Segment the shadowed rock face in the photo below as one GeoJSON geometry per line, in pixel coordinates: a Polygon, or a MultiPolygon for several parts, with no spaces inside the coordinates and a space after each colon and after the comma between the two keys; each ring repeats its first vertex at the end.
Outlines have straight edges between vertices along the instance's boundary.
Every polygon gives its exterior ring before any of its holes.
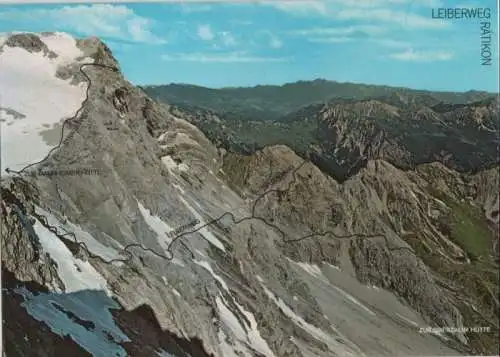
{"type": "MultiPolygon", "coordinates": [[[[16,279],[14,275],[6,269],[2,269],[2,305],[4,317],[3,325],[4,329],[5,352],[7,356],[18,357],[24,356],[45,357],[61,356],[69,354],[76,357],[93,355],[82,347],[69,335],[58,335],[46,322],[36,320],[24,307],[25,299],[19,289],[24,289],[24,293],[29,292],[35,294],[49,294],[48,288],[33,282],[22,282],[16,279]]],[[[111,310],[112,314],[117,327],[123,331],[129,338],[129,342],[122,342],[121,346],[130,356],[149,357],[161,353],[167,353],[176,357],[213,357],[205,353],[200,342],[195,339],[189,341],[171,334],[167,331],[162,331],[151,309],[146,306],[142,306],[129,312],[121,308],[111,310]]],[[[86,321],[56,304],[52,303],[57,309],[65,314],[84,329],[91,331],[95,329],[95,324],[91,321],[86,321]]],[[[112,339],[112,335],[107,337],[112,339]]]]}
{"type": "Polygon", "coordinates": [[[130,312],[114,310],[113,313],[114,317],[117,324],[131,340],[131,342],[124,342],[123,346],[130,356],[145,357],[154,356],[154,354],[162,351],[177,357],[214,357],[205,352],[201,341],[195,338],[191,340],[183,339],[160,329],[154,313],[149,306],[143,305],[130,312]]]}
{"type": "MultiPolygon", "coordinates": [[[[446,342],[432,335],[418,333],[418,326],[433,325],[462,326],[472,321],[491,324],[495,300],[488,295],[471,308],[474,286],[466,286],[463,300],[454,295],[453,273],[466,268],[474,274],[491,273],[488,250],[464,240],[463,230],[471,227],[457,225],[464,217],[479,223],[475,208],[458,205],[464,193],[456,191],[463,181],[459,174],[447,176],[441,186],[429,178],[438,169],[405,172],[382,160],[371,161],[355,176],[341,184],[285,146],[272,146],[247,157],[219,150],[190,120],[198,114],[162,106],[125,80],[119,71],[107,67],[117,62],[97,39],[79,41],[87,57],[98,61],[99,66],[86,65],[80,80],[89,81],[88,96],[78,117],[66,123],[62,144],[50,157],[25,173],[2,181],[1,232],[3,266],[13,274],[12,282],[33,281],[46,288],[25,286],[23,308],[63,335],[69,334],[80,349],[90,352],[102,345],[108,355],[150,356],[163,353],[181,357],[236,356],[317,357],[410,354],[455,355],[460,351],[478,350],[483,340],[474,342],[475,337],[453,336],[446,342]],[[440,269],[434,253],[447,261],[454,270],[440,269]],[[426,260],[423,249],[430,249],[433,260],[426,260]],[[487,320],[479,322],[475,307],[487,320]],[[69,168],[82,174],[62,174],[69,168]],[[44,312],[54,313],[57,319],[48,319],[44,312]]],[[[492,176],[485,177],[486,183],[478,180],[478,203],[490,202],[492,176]]],[[[46,343],[71,343],[46,333],[46,343]]],[[[476,285],[485,292],[494,288],[490,281],[476,285]]],[[[480,228],[482,243],[488,242],[487,230],[480,228]]],[[[79,68],[70,68],[69,75],[78,76],[79,68]]],[[[15,319],[14,314],[6,313],[5,319],[15,319]]]]}
{"type": "Polygon", "coordinates": [[[49,291],[42,285],[32,282],[23,283],[17,280],[12,273],[2,267],[2,296],[4,353],[8,356],[18,357],[25,356],[47,357],[69,355],[77,357],[91,357],[90,353],[86,351],[76,343],[69,336],[60,336],[54,333],[45,322],[34,319],[25,309],[22,305],[24,300],[22,296],[13,292],[13,290],[20,287],[24,287],[30,291],[44,293],[49,291]]]}
{"type": "Polygon", "coordinates": [[[278,226],[284,233],[283,253],[293,260],[318,264],[326,262],[354,272],[359,281],[392,291],[425,316],[429,325],[446,326],[469,326],[480,321],[490,326],[491,334],[470,333],[466,337],[475,352],[493,353],[498,332],[498,299],[494,298],[498,291],[498,267],[497,263],[498,225],[492,220],[494,209],[498,210],[498,190],[493,188],[499,178],[498,169],[485,170],[475,175],[463,175],[439,163],[418,166],[413,171],[403,171],[382,160],[369,161],[364,169],[341,184],[329,177],[284,146],[268,147],[251,156],[227,154],[223,168],[227,179],[237,191],[249,196],[272,190],[256,206],[257,215],[278,226]],[[485,290],[489,297],[485,300],[481,297],[485,290]],[[474,279],[481,287],[469,283],[474,279]],[[289,173],[284,179],[280,172],[289,173]]]}
{"type": "MultiPolygon", "coordinates": [[[[335,177],[344,180],[356,173],[371,160],[382,159],[402,169],[414,169],[416,165],[433,162],[440,162],[449,167],[460,172],[475,172],[493,167],[499,162],[496,153],[498,142],[496,135],[498,128],[498,98],[493,97],[482,101],[463,105],[441,106],[414,105],[382,99],[370,101],[334,102],[318,110],[313,116],[317,120],[318,130],[316,137],[317,145],[314,154],[321,163],[324,170],[335,177]]],[[[293,119],[301,121],[300,114],[293,119]]]]}

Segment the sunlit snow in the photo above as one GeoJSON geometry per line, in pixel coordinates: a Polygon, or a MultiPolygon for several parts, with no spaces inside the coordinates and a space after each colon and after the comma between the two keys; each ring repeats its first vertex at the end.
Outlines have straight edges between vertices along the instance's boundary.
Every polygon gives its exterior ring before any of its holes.
{"type": "Polygon", "coordinates": [[[172,158],[172,157],[167,155],[162,157],[161,158],[162,163],[170,170],[188,171],[189,169],[188,165],[187,165],[184,163],[177,164],[172,158]]]}
{"type": "Polygon", "coordinates": [[[185,200],[181,197],[179,197],[180,199],[184,204],[191,212],[200,222],[195,228],[194,226],[194,230],[197,230],[198,233],[202,234],[205,239],[215,246],[221,250],[225,252],[226,251],[221,241],[214,236],[216,235],[213,234],[205,227],[207,223],[204,221],[202,216],[185,200]],[[199,227],[204,227],[200,229],[199,228],[199,227]]]}
{"type": "MultiPolygon", "coordinates": [[[[269,347],[267,343],[261,336],[257,328],[257,323],[253,314],[247,311],[235,301],[233,301],[241,313],[247,318],[250,323],[250,326],[243,320],[245,327],[243,327],[237,317],[230,309],[222,297],[216,297],[216,303],[217,309],[222,323],[233,333],[236,340],[232,347],[233,350],[238,351],[249,357],[253,356],[253,355],[246,346],[250,346],[255,350],[267,357],[273,357],[275,356],[269,347]]],[[[222,349],[227,351],[229,347],[226,341],[220,341],[222,349]]]]}
{"type": "Polygon", "coordinates": [[[247,326],[248,334],[247,332],[248,339],[252,347],[264,355],[268,357],[274,357],[274,354],[269,347],[266,341],[263,339],[258,330],[257,322],[253,314],[245,309],[235,301],[234,302],[235,304],[242,313],[243,313],[250,323],[250,326],[246,325],[247,326]]]}
{"type": "MultiPolygon", "coordinates": [[[[120,244],[115,241],[112,242],[117,245],[116,249],[105,245],[100,242],[89,233],[81,228],[79,225],[74,224],[68,220],[63,224],[49,212],[37,206],[36,207],[36,211],[47,219],[48,224],[55,227],[63,233],[71,232],[75,234],[77,241],[84,243],[89,252],[104,259],[109,260],[120,258],[120,252],[123,248],[120,244]]],[[[73,239],[69,235],[67,239],[73,239]]]]}
{"type": "Polygon", "coordinates": [[[109,292],[106,281],[95,269],[88,261],[83,261],[75,258],[71,252],[63,242],[54,234],[50,231],[37,220],[33,227],[39,239],[44,251],[48,253],[53,260],[57,263],[57,272],[59,277],[65,285],[65,292],[69,293],[87,289],[94,290],[102,290],[109,292]]]}
{"type": "Polygon", "coordinates": [[[228,293],[229,291],[229,289],[227,285],[224,280],[220,276],[216,274],[208,262],[204,261],[193,260],[193,262],[200,266],[201,266],[211,273],[211,274],[221,285],[228,293]]]}
{"type": "Polygon", "coordinates": [[[279,298],[276,297],[271,291],[264,287],[264,289],[269,298],[275,302],[282,312],[296,324],[301,327],[305,330],[312,336],[323,342],[328,345],[331,351],[336,353],[341,356],[350,356],[355,357],[359,356],[358,353],[351,350],[346,346],[339,342],[334,338],[315,326],[308,323],[303,318],[299,316],[279,298]]]}
{"type": "Polygon", "coordinates": [[[316,265],[314,264],[310,264],[299,262],[294,263],[300,266],[300,267],[310,274],[319,278],[321,278],[322,274],[322,272],[320,268],[316,265]]]}
{"type": "Polygon", "coordinates": [[[234,334],[236,339],[241,341],[245,341],[247,337],[246,332],[239,322],[237,318],[232,311],[228,308],[223,300],[219,296],[216,299],[216,304],[221,320],[234,334]]]}
{"type": "MultiPolygon", "coordinates": [[[[236,348],[239,346],[238,350],[245,353],[246,349],[242,346],[248,344],[254,349],[258,351],[267,357],[273,357],[274,355],[266,342],[261,336],[258,330],[257,322],[253,314],[248,311],[234,300],[234,304],[242,314],[246,317],[250,324],[249,326],[244,320],[245,327],[243,327],[237,318],[227,305],[222,297],[216,297],[216,303],[220,318],[224,325],[232,331],[236,339],[240,341],[243,345],[239,344],[238,346],[235,345],[231,348],[236,348]]],[[[210,264],[206,261],[201,261],[194,259],[194,263],[206,269],[221,285],[224,290],[228,293],[230,293],[229,288],[223,278],[214,272],[214,271],[210,264]]],[[[226,349],[230,347],[225,340],[221,340],[221,348],[226,349]]]]}
{"type": "MultiPolygon", "coordinates": [[[[292,262],[297,265],[310,274],[328,285],[336,290],[341,294],[349,301],[358,307],[362,309],[371,315],[376,315],[375,313],[355,298],[353,296],[342,289],[330,283],[326,277],[323,274],[321,270],[317,265],[309,264],[301,262],[295,262],[289,259],[292,262]]],[[[335,266],[329,265],[333,268],[335,266]]]]}
{"type": "Polygon", "coordinates": [[[85,98],[87,83],[83,82],[77,85],[70,84],[72,79],[64,80],[56,77],[57,67],[77,62],[78,57],[84,63],[94,62],[88,58],[81,58],[83,54],[76,45],[76,41],[68,35],[59,33],[39,37],[50,49],[59,55],[53,59],[41,52],[31,53],[22,48],[3,45],[0,55],[0,106],[8,111],[14,111],[26,117],[15,119],[5,115],[5,110],[0,113],[5,120],[0,120],[2,134],[1,147],[1,170],[3,175],[5,168],[19,170],[28,165],[43,159],[50,150],[58,144],[59,140],[52,140],[48,142],[39,134],[43,131],[54,129],[54,125],[61,124],[63,120],[74,115],[85,98]]]}
{"type": "Polygon", "coordinates": [[[168,249],[169,243],[170,245],[171,239],[166,234],[174,229],[171,227],[157,216],[152,215],[150,211],[146,208],[139,202],[137,201],[139,209],[146,222],[149,226],[158,236],[158,240],[160,244],[164,249],[168,249]]]}

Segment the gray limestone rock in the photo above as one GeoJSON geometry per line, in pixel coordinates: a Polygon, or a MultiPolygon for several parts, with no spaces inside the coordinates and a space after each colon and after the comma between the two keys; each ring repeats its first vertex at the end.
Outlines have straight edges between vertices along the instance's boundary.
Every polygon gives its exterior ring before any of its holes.
{"type": "Polygon", "coordinates": [[[52,238],[64,241],[76,264],[95,272],[89,285],[104,281],[105,289],[128,311],[145,304],[150,306],[162,329],[187,338],[199,338],[207,352],[217,356],[260,356],[293,357],[414,353],[458,353],[433,336],[419,334],[412,325],[396,316],[395,310],[423,324],[422,315],[436,322],[460,325],[460,317],[433,278],[396,229],[397,221],[394,210],[409,209],[402,204],[393,209],[388,201],[389,194],[398,194],[410,201],[415,184],[401,171],[384,162],[375,162],[364,172],[341,185],[285,146],[270,147],[250,157],[221,153],[196,126],[186,120],[192,115],[179,109],[174,111],[154,101],[124,78],[108,48],[97,39],[78,40],[79,47],[97,64],[65,69],[78,82],[89,79],[88,97],[79,115],[66,123],[61,146],[35,168],[57,172],[69,168],[83,172],[77,175],[21,176],[16,186],[4,188],[15,198],[3,204],[2,224],[9,227],[10,233],[2,233],[2,262],[19,277],[65,288],[62,273],[49,262],[53,253],[46,245],[40,249],[13,211],[18,198],[27,209],[26,219],[45,216],[54,230],[52,238]],[[368,284],[379,285],[378,303],[366,300],[368,284]],[[35,194],[27,196],[20,187],[33,187],[35,194]],[[36,263],[30,263],[38,250],[42,253],[36,263]],[[354,329],[363,337],[358,340],[353,334],[354,329]],[[390,251],[395,247],[407,248],[398,252],[390,251]],[[342,270],[335,278],[337,264],[342,270]],[[396,294],[408,301],[398,301],[396,294]],[[384,327],[379,333],[376,324],[384,327]]]}
{"type": "Polygon", "coordinates": [[[24,49],[31,53],[41,52],[46,55],[50,58],[54,58],[58,56],[55,52],[51,51],[47,46],[40,38],[37,34],[29,33],[20,33],[18,34],[14,34],[9,36],[4,45],[11,47],[19,47],[24,49]]]}

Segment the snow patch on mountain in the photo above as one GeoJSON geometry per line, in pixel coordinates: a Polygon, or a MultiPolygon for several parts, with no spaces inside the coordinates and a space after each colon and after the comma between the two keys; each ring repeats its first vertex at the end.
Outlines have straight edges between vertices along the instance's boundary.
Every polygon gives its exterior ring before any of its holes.
{"type": "MultiPolygon", "coordinates": [[[[240,311],[250,321],[250,325],[243,321],[245,325],[244,327],[225,302],[224,298],[216,297],[216,303],[217,309],[222,323],[229,329],[234,336],[235,341],[232,346],[232,350],[241,352],[246,356],[251,357],[255,355],[249,350],[248,346],[267,357],[275,357],[274,353],[271,350],[266,342],[261,336],[257,328],[257,324],[254,316],[235,301],[233,301],[240,311]]],[[[220,341],[222,350],[227,350],[228,346],[226,341],[222,340],[220,341]]],[[[226,337],[225,333],[222,334],[226,337]]]]}
{"type": "Polygon", "coordinates": [[[241,305],[234,301],[235,304],[243,315],[244,315],[250,323],[250,325],[246,324],[247,336],[248,340],[252,347],[267,357],[276,357],[272,351],[269,347],[267,343],[262,337],[258,329],[257,321],[252,313],[244,309],[241,305]]]}
{"type": "Polygon", "coordinates": [[[72,253],[64,243],[53,233],[44,226],[40,221],[36,220],[33,226],[43,248],[57,264],[57,269],[58,275],[64,284],[66,293],[76,292],[82,290],[103,290],[111,296],[106,280],[102,277],[88,261],[83,261],[74,257],[72,253]]]}
{"type": "Polygon", "coordinates": [[[182,298],[182,296],[177,289],[173,288],[172,287],[172,291],[177,297],[182,298]]]}
{"type": "MultiPolygon", "coordinates": [[[[58,32],[53,33],[40,35],[40,39],[46,44],[49,49],[58,55],[58,65],[63,64],[72,63],[78,61],[82,59],[83,53],[77,46],[76,41],[73,37],[66,33],[58,32]]],[[[90,58],[89,61],[93,61],[90,58]]]]}
{"type": "Polygon", "coordinates": [[[305,330],[312,336],[320,341],[324,342],[328,346],[330,350],[340,356],[346,357],[350,356],[355,357],[359,357],[359,351],[356,352],[339,342],[333,337],[317,327],[306,322],[303,318],[299,316],[287,305],[278,297],[275,296],[267,287],[263,286],[264,290],[268,296],[280,309],[286,316],[298,326],[305,330]]]}
{"type": "MultiPolygon", "coordinates": [[[[36,205],[36,211],[47,219],[48,224],[55,227],[63,233],[65,234],[70,232],[74,233],[77,241],[85,244],[91,254],[96,255],[106,260],[110,260],[120,258],[120,253],[124,247],[114,240],[108,240],[107,242],[115,244],[115,248],[105,245],[97,240],[96,238],[86,231],[82,229],[82,227],[67,220],[66,220],[64,224],[50,213],[36,205]]],[[[71,236],[67,236],[68,239],[72,239],[71,236]]]]}
{"type": "Polygon", "coordinates": [[[163,351],[158,351],[156,352],[159,357],[176,357],[170,354],[165,351],[161,350],[163,351]]]}
{"type": "MultiPolygon", "coordinates": [[[[288,260],[292,262],[298,266],[311,275],[315,277],[321,281],[337,291],[343,296],[350,302],[356,306],[362,309],[371,315],[375,316],[376,314],[371,310],[351,295],[342,289],[332,284],[317,265],[309,264],[301,262],[295,262],[289,259],[288,260]]],[[[332,265],[329,266],[333,267],[332,265]]]]}
{"type": "Polygon", "coordinates": [[[83,58],[83,52],[77,47],[76,40],[65,34],[58,33],[39,37],[57,56],[51,56],[43,52],[31,52],[21,47],[11,47],[5,42],[0,53],[0,107],[8,108],[23,114],[24,118],[16,120],[9,116],[0,122],[2,132],[1,151],[2,172],[7,168],[18,170],[45,157],[49,151],[59,143],[61,132],[61,121],[74,115],[85,99],[87,83],[83,82],[76,85],[71,83],[72,78],[65,80],[57,77],[56,73],[61,66],[78,63],[92,63],[93,59],[83,58]]]}
{"type": "Polygon", "coordinates": [[[235,350],[235,346],[232,345],[228,343],[228,338],[226,334],[225,334],[223,330],[218,331],[218,338],[220,346],[219,346],[221,350],[222,354],[221,356],[224,357],[241,357],[241,352],[236,354],[235,350]]]}
{"type": "MultiPolygon", "coordinates": [[[[249,323],[243,321],[244,325],[243,327],[233,311],[232,312],[222,295],[216,298],[216,305],[221,322],[230,330],[236,341],[232,343],[227,342],[228,335],[222,331],[219,332],[219,341],[224,357],[235,355],[238,356],[234,351],[238,351],[245,356],[253,357],[253,355],[246,346],[249,345],[255,350],[267,357],[274,357],[274,354],[260,334],[255,317],[252,313],[248,311],[233,298],[233,303],[239,311],[239,313],[245,316],[249,323]]],[[[193,260],[195,264],[199,265],[209,272],[220,284],[224,290],[232,296],[228,286],[222,277],[215,273],[211,265],[206,261],[193,260]]]]}
{"type": "Polygon", "coordinates": [[[179,197],[183,203],[200,222],[194,229],[204,237],[208,241],[212,244],[219,249],[224,252],[226,251],[224,246],[220,240],[215,237],[215,235],[210,232],[206,226],[207,224],[203,219],[203,218],[186,200],[181,197],[179,197]]]}
{"type": "Polygon", "coordinates": [[[317,265],[313,264],[309,264],[300,262],[296,262],[297,265],[313,276],[320,278],[322,277],[322,272],[321,270],[317,265]]]}
{"type": "Polygon", "coordinates": [[[246,332],[242,325],[239,323],[238,319],[226,304],[222,298],[218,296],[216,299],[216,304],[219,314],[220,318],[224,325],[228,327],[234,335],[237,340],[242,341],[246,340],[246,332]]]}
{"type": "Polygon", "coordinates": [[[158,240],[161,246],[166,250],[168,250],[168,247],[172,240],[168,237],[167,233],[174,229],[158,217],[151,214],[150,210],[146,209],[138,200],[137,202],[138,206],[141,213],[146,222],[149,226],[158,236],[158,240]]]}
{"type": "Polygon", "coordinates": [[[216,274],[209,263],[205,261],[193,260],[194,263],[202,267],[206,270],[210,272],[212,276],[216,279],[227,292],[230,292],[228,287],[226,283],[223,279],[223,278],[216,274]]]}
{"type": "Polygon", "coordinates": [[[170,170],[177,170],[183,172],[185,172],[189,170],[189,168],[186,164],[182,163],[178,164],[173,160],[171,156],[167,155],[161,158],[162,163],[170,170]]]}

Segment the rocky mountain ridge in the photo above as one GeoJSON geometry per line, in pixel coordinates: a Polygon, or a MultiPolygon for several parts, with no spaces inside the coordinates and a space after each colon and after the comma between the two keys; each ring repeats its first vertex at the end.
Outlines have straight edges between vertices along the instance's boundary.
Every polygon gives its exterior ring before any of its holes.
{"type": "Polygon", "coordinates": [[[213,110],[226,117],[235,119],[242,118],[255,121],[266,120],[274,120],[294,112],[304,107],[315,104],[323,104],[335,98],[359,100],[382,97],[404,97],[415,98],[419,101],[426,97],[427,103],[432,102],[436,104],[441,102],[457,104],[464,104],[488,98],[494,94],[480,91],[469,91],[464,93],[446,92],[436,92],[378,85],[371,85],[352,83],[343,83],[322,79],[316,79],[311,81],[299,81],[282,85],[260,85],[252,87],[230,87],[218,89],[186,84],[176,84],[143,86],[142,88],[154,99],[183,107],[195,107],[206,110],[213,110]]]}
{"type": "Polygon", "coordinates": [[[270,145],[287,145],[303,157],[310,159],[324,171],[338,180],[343,181],[355,174],[371,160],[384,160],[401,169],[414,169],[418,165],[437,161],[462,173],[473,173],[494,167],[499,163],[498,149],[500,142],[498,136],[499,128],[500,98],[494,97],[467,104],[445,104],[428,97],[408,96],[397,94],[388,97],[360,100],[335,99],[328,103],[309,106],[275,120],[253,120],[249,118],[229,118],[215,111],[196,110],[189,120],[200,128],[216,145],[232,152],[249,154],[270,145]]]}
{"type": "MultiPolygon", "coordinates": [[[[471,352],[489,353],[499,330],[494,318],[497,305],[490,245],[495,242],[485,227],[482,245],[470,247],[453,222],[458,211],[454,205],[466,199],[470,191],[457,191],[463,182],[444,166],[405,172],[384,161],[371,159],[364,170],[341,184],[284,145],[271,146],[244,156],[216,146],[192,123],[197,114],[157,103],[123,77],[109,49],[98,39],[73,40],[62,34],[24,34],[3,43],[1,56],[27,52],[46,61],[53,60],[31,44],[41,42],[58,55],[54,38],[76,45],[85,61],[56,71],[58,78],[72,85],[85,85],[85,97],[75,115],[52,125],[60,140],[46,142],[51,151],[35,165],[2,173],[1,232],[3,285],[4,324],[9,327],[4,345],[7,356],[50,356],[61,343],[80,355],[109,356],[227,356],[306,357],[417,354],[448,355],[471,352]],[[442,271],[423,259],[418,249],[428,248],[475,275],[490,275],[476,283],[483,293],[478,303],[472,285],[464,291],[452,284],[451,277],[459,268],[442,271]],[[420,328],[431,325],[463,327],[473,321],[491,330],[483,335],[473,331],[436,334],[421,333],[420,328]],[[425,189],[440,180],[441,172],[448,172],[439,197],[425,189]],[[437,232],[434,216],[445,216],[451,232],[437,232]],[[423,248],[410,239],[421,234],[423,248]],[[46,171],[62,174],[40,175],[46,171]]],[[[471,207],[483,208],[494,221],[498,194],[493,191],[499,174],[491,169],[470,178],[476,190],[471,207]]],[[[475,210],[460,217],[483,222],[475,210]]],[[[25,115],[24,107],[9,108],[25,115]]]]}

